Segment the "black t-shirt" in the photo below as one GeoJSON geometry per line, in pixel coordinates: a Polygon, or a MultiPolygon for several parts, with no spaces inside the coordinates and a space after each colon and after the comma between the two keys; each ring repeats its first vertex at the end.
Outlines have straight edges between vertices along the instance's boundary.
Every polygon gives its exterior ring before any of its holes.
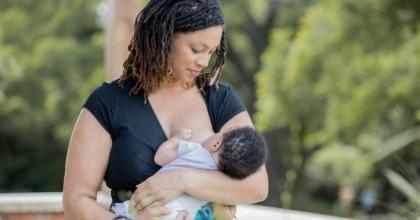
{"type": "MultiPolygon", "coordinates": [[[[160,169],[160,166],[154,162],[154,156],[158,147],[167,139],[153,110],[149,102],[145,104],[144,99],[144,95],[141,91],[138,95],[133,96],[129,96],[129,92],[133,88],[135,81],[131,79],[126,81],[123,89],[118,88],[116,80],[110,83],[104,83],[95,90],[88,98],[83,106],[90,111],[98,121],[110,135],[112,139],[112,145],[108,164],[105,175],[105,182],[112,190],[113,202],[121,202],[117,195],[118,191],[131,191],[135,190],[137,184],[141,183],[160,169]]],[[[239,113],[245,111],[245,107],[231,86],[221,83],[217,92],[215,86],[209,86],[205,87],[203,97],[205,101],[214,132],[218,132],[226,122],[239,113]]]]}

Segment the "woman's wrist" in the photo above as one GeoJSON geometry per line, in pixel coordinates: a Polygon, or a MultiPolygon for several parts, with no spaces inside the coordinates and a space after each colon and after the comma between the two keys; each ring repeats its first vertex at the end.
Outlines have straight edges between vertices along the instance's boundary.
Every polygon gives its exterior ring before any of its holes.
{"type": "Polygon", "coordinates": [[[193,186],[195,182],[194,179],[194,175],[192,175],[192,170],[184,169],[180,169],[178,173],[178,177],[180,185],[180,188],[183,193],[188,193],[189,191],[193,186]]]}
{"type": "Polygon", "coordinates": [[[184,193],[189,194],[201,189],[206,186],[206,181],[209,180],[209,176],[216,172],[214,171],[209,171],[193,169],[184,169],[180,174],[179,178],[182,180],[182,189],[184,193]]]}

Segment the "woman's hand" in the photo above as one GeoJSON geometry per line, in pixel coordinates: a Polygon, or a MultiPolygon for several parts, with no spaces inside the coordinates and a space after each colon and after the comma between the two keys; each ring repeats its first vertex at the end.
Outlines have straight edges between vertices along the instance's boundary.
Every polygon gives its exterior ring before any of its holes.
{"type": "Polygon", "coordinates": [[[161,173],[157,173],[147,179],[137,186],[137,188],[130,199],[134,202],[134,206],[137,212],[141,212],[143,209],[152,205],[157,206],[163,205],[169,201],[183,193],[185,188],[183,178],[181,178],[181,174],[182,170],[173,170],[164,172],[161,173]]]}

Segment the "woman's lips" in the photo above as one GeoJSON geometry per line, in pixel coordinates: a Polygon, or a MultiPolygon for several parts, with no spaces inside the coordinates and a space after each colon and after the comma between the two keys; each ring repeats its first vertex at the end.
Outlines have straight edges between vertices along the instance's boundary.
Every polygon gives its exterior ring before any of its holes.
{"type": "Polygon", "coordinates": [[[193,77],[196,77],[200,75],[200,71],[192,70],[193,69],[188,69],[193,77]]]}

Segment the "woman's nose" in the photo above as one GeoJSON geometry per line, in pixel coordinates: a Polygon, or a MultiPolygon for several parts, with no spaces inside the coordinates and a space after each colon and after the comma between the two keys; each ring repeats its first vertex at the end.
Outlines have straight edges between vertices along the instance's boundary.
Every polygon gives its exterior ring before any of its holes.
{"type": "Polygon", "coordinates": [[[201,66],[200,67],[204,68],[208,66],[209,64],[210,58],[211,60],[211,56],[210,54],[208,55],[204,55],[198,58],[197,60],[197,64],[201,66]]]}

